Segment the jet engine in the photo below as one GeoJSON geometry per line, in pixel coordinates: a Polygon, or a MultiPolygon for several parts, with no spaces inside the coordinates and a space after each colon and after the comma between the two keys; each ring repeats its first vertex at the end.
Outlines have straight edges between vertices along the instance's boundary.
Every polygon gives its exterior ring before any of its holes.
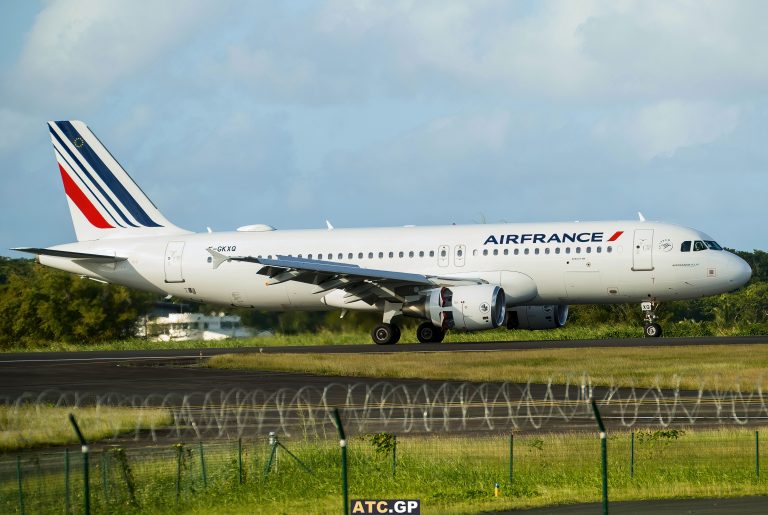
{"type": "Polygon", "coordinates": [[[425,298],[417,302],[407,303],[403,306],[403,313],[408,316],[429,319],[432,324],[445,330],[452,329],[471,331],[490,329],[503,325],[506,313],[505,294],[501,287],[493,285],[484,284],[465,286],[436,288],[425,292],[425,298]]]}
{"type": "Polygon", "coordinates": [[[506,324],[508,329],[529,329],[533,330],[552,329],[564,326],[566,324],[569,310],[568,305],[545,305],[543,306],[520,306],[508,309],[507,320],[506,324]]]}

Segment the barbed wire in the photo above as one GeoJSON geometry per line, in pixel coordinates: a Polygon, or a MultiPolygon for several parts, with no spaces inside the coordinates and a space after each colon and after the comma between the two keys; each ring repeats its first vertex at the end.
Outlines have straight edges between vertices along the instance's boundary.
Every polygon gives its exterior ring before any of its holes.
{"type": "Polygon", "coordinates": [[[113,439],[123,439],[236,438],[273,431],[309,437],[326,437],[336,433],[329,414],[333,408],[341,409],[348,433],[355,434],[386,431],[402,433],[568,430],[594,428],[592,414],[587,401],[593,398],[598,402],[604,419],[613,428],[623,428],[680,425],[740,425],[765,423],[768,419],[768,400],[759,386],[754,390],[707,388],[703,386],[696,390],[627,387],[623,386],[595,387],[586,375],[580,381],[563,384],[461,383],[454,382],[414,384],[386,382],[333,383],[323,387],[281,388],[275,391],[234,389],[183,394],[126,395],[117,393],[97,394],[51,390],[2,399],[11,412],[30,406],[52,406],[66,408],[93,407],[97,409],[118,407],[135,409],[135,426],[129,431],[115,422],[113,439]],[[168,424],[146,414],[149,409],[167,410],[171,419],[168,424]]]}

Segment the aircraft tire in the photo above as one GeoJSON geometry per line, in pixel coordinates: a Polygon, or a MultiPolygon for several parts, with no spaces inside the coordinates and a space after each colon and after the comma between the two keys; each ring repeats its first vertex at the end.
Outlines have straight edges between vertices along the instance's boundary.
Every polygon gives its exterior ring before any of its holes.
{"type": "Polygon", "coordinates": [[[371,334],[373,342],[378,345],[389,345],[394,344],[398,341],[400,334],[399,328],[390,324],[383,323],[375,326],[372,331],[371,334]]]}
{"type": "Polygon", "coordinates": [[[420,343],[437,343],[442,341],[445,335],[444,331],[441,329],[428,322],[424,322],[417,327],[416,334],[417,338],[420,343]]]}
{"type": "Polygon", "coordinates": [[[653,338],[662,336],[662,329],[660,325],[656,323],[646,324],[644,327],[644,333],[646,337],[651,337],[653,338]]]}

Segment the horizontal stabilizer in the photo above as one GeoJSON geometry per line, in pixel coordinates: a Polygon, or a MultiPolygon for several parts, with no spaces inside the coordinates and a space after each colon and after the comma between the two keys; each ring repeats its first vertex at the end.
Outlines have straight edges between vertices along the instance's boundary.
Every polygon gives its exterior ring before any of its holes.
{"type": "Polygon", "coordinates": [[[40,248],[24,247],[19,247],[10,249],[12,250],[39,255],[43,255],[57,257],[61,257],[65,258],[87,260],[91,262],[110,263],[114,263],[127,260],[127,257],[120,257],[112,255],[108,255],[88,253],[60,250],[40,248]]]}

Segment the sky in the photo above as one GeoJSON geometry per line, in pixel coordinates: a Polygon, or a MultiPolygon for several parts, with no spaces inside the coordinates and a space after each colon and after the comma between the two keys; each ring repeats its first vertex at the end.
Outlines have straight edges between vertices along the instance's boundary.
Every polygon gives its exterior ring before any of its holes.
{"type": "Polygon", "coordinates": [[[0,255],[20,257],[10,246],[47,246],[76,240],[45,121],[77,118],[87,123],[170,221],[189,230],[232,230],[242,225],[265,223],[283,229],[344,227],[635,219],[639,210],[645,217],[701,229],[723,245],[743,250],[768,249],[768,35],[768,1],[451,1],[220,1],[12,0],[5,2],[0,27],[0,255]]]}

